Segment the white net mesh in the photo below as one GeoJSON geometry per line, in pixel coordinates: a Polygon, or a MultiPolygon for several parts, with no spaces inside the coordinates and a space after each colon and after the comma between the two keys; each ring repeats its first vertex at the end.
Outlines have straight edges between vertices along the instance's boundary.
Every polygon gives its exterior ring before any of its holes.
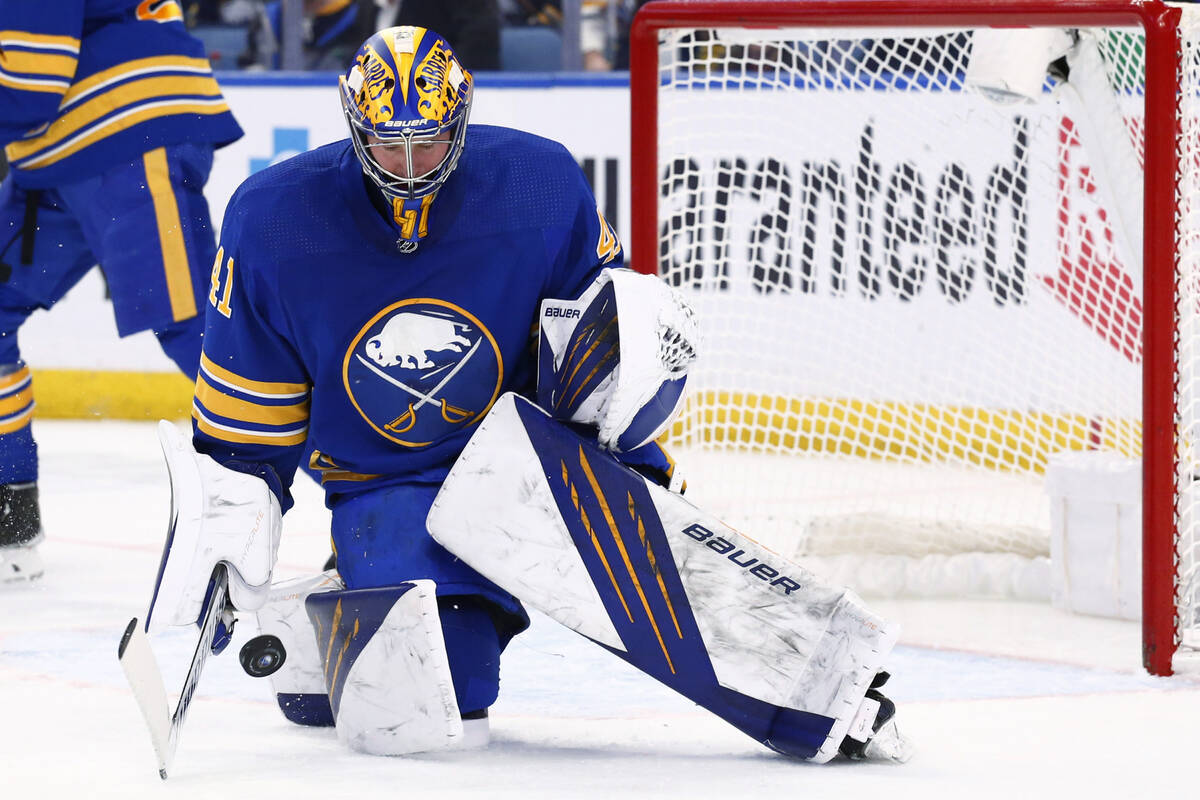
{"type": "MultiPolygon", "coordinates": [[[[812,558],[836,573],[845,555],[875,554],[874,563],[900,563],[873,587],[859,574],[852,582],[865,591],[962,592],[964,572],[981,576],[967,591],[1045,595],[1049,512],[1043,477],[1049,457],[1061,451],[1098,450],[1141,457],[1142,216],[1141,191],[1144,39],[1136,29],[1085,29],[1069,55],[1069,81],[1049,77],[1031,97],[1000,105],[965,80],[974,42],[971,30],[717,29],[660,31],[658,109],[658,270],[696,304],[705,343],[690,383],[691,401],[671,434],[696,502],[786,553],[812,558]],[[999,573],[979,567],[979,555],[994,555],[999,573]]],[[[1200,285],[1184,257],[1182,283],[1179,392],[1190,398],[1200,285]]],[[[1186,533],[1179,543],[1179,591],[1185,632],[1198,628],[1195,536],[1186,533]]],[[[1200,511],[1183,502],[1200,467],[1188,446],[1180,470],[1179,526],[1186,532],[1200,511]]],[[[1197,236],[1200,209],[1183,200],[1181,238],[1197,236]]],[[[1194,112],[1186,113],[1185,144],[1196,144],[1194,112]]],[[[1191,172],[1200,169],[1199,147],[1184,159],[1191,172]]],[[[1179,401],[1185,417],[1198,401],[1179,401]]],[[[1200,56],[1183,57],[1192,72],[1200,56]]]]}
{"type": "Polygon", "coordinates": [[[1182,50],[1180,61],[1179,204],[1177,220],[1177,320],[1175,394],[1179,417],[1176,479],[1176,602],[1179,630],[1183,646],[1176,655],[1176,669],[1182,669],[1181,658],[1195,661],[1200,649],[1200,483],[1200,361],[1200,193],[1200,10],[1184,7],[1180,30],[1182,50]]]}

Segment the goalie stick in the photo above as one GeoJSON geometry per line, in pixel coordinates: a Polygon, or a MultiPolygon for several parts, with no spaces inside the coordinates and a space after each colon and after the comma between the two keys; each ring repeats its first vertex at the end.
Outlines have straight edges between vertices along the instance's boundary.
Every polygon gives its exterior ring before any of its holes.
{"type": "Polygon", "coordinates": [[[221,563],[214,567],[210,599],[201,621],[199,638],[175,710],[170,712],[163,679],[144,627],[137,618],[130,619],[118,648],[118,659],[147,725],[158,762],[160,777],[165,781],[177,746],[180,732],[219,624],[228,609],[228,577],[225,565],[221,563]]]}

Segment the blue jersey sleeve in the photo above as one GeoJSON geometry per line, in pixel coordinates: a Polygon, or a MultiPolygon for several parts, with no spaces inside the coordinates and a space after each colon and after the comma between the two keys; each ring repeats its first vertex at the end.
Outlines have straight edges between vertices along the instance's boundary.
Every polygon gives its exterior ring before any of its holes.
{"type": "Polygon", "coordinates": [[[62,0],[52,3],[39,3],[26,0],[0,0],[0,143],[8,144],[57,116],[60,103],[73,82],[77,70],[84,15],[84,0],[62,0]]]}
{"type": "Polygon", "coordinates": [[[561,299],[575,299],[588,287],[604,268],[624,266],[624,251],[615,230],[604,217],[598,206],[582,172],[571,159],[570,163],[576,174],[577,185],[572,202],[573,214],[571,227],[563,233],[548,231],[546,237],[561,236],[556,240],[549,242],[553,261],[553,282],[548,296],[561,299]]]}
{"type": "Polygon", "coordinates": [[[180,3],[149,0],[0,0],[0,138],[12,175],[26,188],[48,188],[77,181],[130,161],[155,148],[186,142],[210,143],[217,148],[243,135],[214,77],[203,44],[187,32],[180,3]]]}
{"type": "Polygon", "coordinates": [[[272,287],[277,284],[277,264],[263,247],[256,247],[254,233],[243,230],[245,204],[235,196],[227,213],[211,281],[204,342],[193,407],[194,447],[232,469],[261,474],[265,465],[278,476],[280,486],[273,486],[285,511],[293,503],[288,490],[304,449],[309,423],[311,381],[291,343],[287,325],[272,287]]]}

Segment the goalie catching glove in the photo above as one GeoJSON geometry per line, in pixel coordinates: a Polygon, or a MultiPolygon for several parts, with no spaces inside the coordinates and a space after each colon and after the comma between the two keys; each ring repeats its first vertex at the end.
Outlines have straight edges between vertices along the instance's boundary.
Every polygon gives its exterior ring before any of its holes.
{"type": "Polygon", "coordinates": [[[666,427],[682,404],[687,373],[697,354],[699,331],[695,314],[682,295],[657,278],[622,269],[605,269],[578,300],[543,300],[540,321],[537,403],[556,418],[596,426],[600,446],[615,453],[627,453],[655,439],[666,427]]]}
{"type": "MultiPolygon", "coordinates": [[[[170,626],[196,624],[206,609],[213,571],[218,563],[227,564],[230,600],[237,610],[254,611],[266,602],[281,535],[282,520],[279,501],[264,478],[232,470],[195,451],[190,440],[167,421],[159,422],[159,438],[167,464],[171,488],[171,511],[166,544],[147,618],[147,631],[153,634],[170,626]]],[[[217,653],[227,644],[233,618],[227,619],[212,646],[217,653]]]]}

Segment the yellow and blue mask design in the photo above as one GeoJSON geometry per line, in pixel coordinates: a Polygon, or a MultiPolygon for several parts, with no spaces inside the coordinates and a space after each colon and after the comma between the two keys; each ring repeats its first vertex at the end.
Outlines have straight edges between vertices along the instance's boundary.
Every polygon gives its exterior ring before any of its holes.
{"type": "Polygon", "coordinates": [[[387,305],[362,326],[348,346],[343,361],[343,379],[348,398],[369,425],[384,438],[406,447],[425,447],[467,428],[482,418],[498,397],[503,377],[503,361],[495,338],[481,321],[457,305],[435,298],[413,298],[387,305]]]}
{"type": "Polygon", "coordinates": [[[401,251],[411,251],[426,234],[430,200],[422,203],[423,199],[435,196],[457,165],[464,148],[474,80],[460,62],[447,41],[432,31],[417,26],[400,26],[382,30],[368,39],[359,49],[348,72],[339,79],[340,96],[355,152],[367,177],[380,189],[394,210],[400,242],[411,243],[401,251]],[[391,171],[383,166],[372,151],[383,146],[400,155],[400,168],[390,158],[391,171]],[[413,157],[416,147],[441,155],[435,162],[413,157]],[[421,224],[410,224],[414,217],[421,224]]]}
{"type": "Polygon", "coordinates": [[[361,115],[373,124],[385,122],[393,118],[394,113],[393,98],[396,86],[395,72],[387,59],[382,56],[368,43],[361,48],[356,59],[356,65],[361,71],[363,77],[360,91],[355,94],[353,102],[361,115]]]}

